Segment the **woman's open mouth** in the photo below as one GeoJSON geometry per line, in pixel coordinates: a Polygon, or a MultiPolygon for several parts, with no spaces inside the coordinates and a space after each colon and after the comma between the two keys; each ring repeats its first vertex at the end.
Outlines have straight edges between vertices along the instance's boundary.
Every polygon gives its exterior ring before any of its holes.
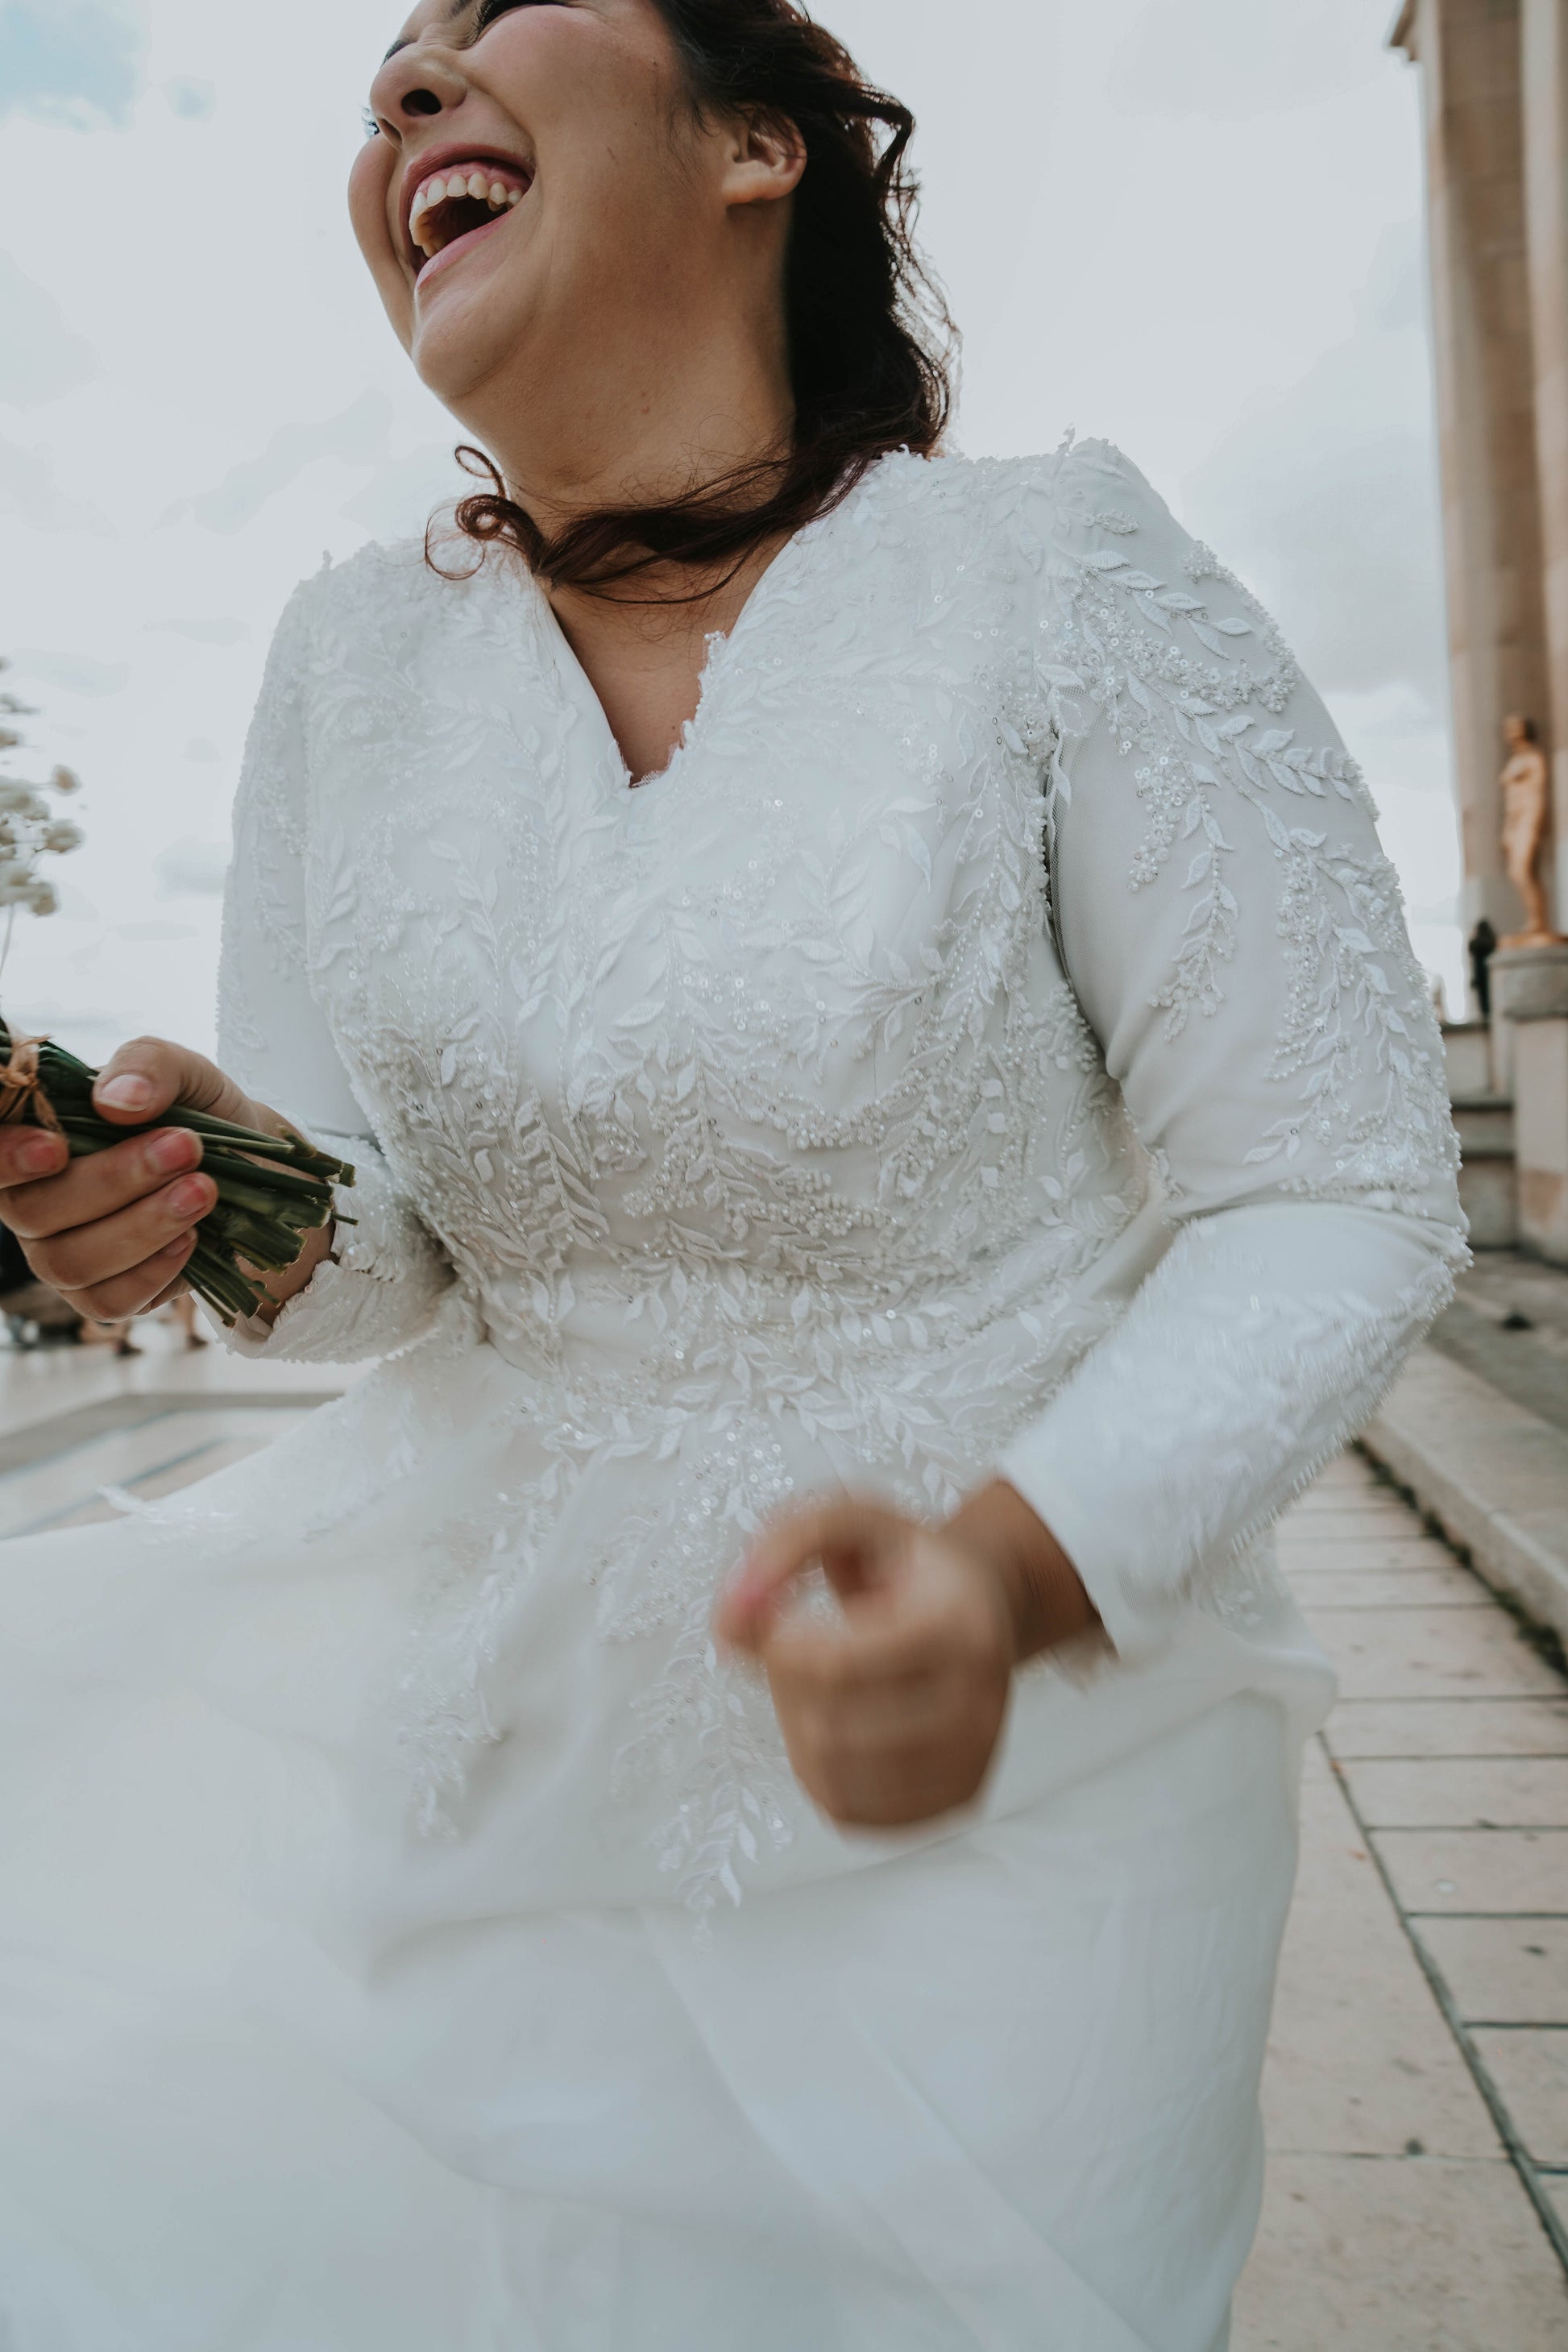
{"type": "Polygon", "coordinates": [[[523,166],[483,158],[464,158],[429,173],[414,190],[407,223],[410,250],[417,280],[423,281],[437,259],[445,264],[500,226],[529,193],[534,175],[523,166]]]}

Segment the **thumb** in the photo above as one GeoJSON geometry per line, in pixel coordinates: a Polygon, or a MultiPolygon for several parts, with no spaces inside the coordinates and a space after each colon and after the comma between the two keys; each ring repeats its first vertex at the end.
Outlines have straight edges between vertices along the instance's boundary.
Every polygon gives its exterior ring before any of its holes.
{"type": "Polygon", "coordinates": [[[100,1072],[93,1088],[93,1106],[100,1115],[111,1123],[138,1126],[154,1122],[178,1102],[226,1118],[241,1119],[250,1108],[247,1100],[215,1065],[189,1050],[163,1040],[143,1037],[121,1048],[100,1072]]]}

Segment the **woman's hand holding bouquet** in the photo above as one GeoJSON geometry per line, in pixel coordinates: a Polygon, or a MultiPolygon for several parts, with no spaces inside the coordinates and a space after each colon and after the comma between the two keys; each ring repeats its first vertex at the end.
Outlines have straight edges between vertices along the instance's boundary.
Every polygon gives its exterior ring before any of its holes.
{"type": "Polygon", "coordinates": [[[32,1270],[89,1319],[111,1323],[153,1310],[187,1287],[195,1290],[230,1321],[257,1313],[268,1318],[306,1284],[331,1246],[333,1183],[352,1181],[353,1171],[306,1144],[276,1113],[247,1097],[212,1062],[178,1045],[150,1038],[128,1045],[97,1075],[52,1046],[17,1045],[0,1029],[0,1219],[22,1240],[32,1270]]]}

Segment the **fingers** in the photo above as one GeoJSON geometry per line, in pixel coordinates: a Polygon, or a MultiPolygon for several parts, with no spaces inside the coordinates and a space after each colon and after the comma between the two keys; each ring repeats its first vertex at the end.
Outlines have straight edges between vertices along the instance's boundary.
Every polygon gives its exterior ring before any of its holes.
{"type": "MultiPolygon", "coordinates": [[[[34,1128],[8,1125],[0,1129],[0,1192],[28,1183],[65,1169],[69,1161],[68,1149],[61,1137],[34,1128]]],[[[5,1202],[5,1222],[14,1223],[11,1202],[5,1202]]]]}
{"type": "Polygon", "coordinates": [[[851,1702],[818,1690],[793,1691],[773,1682],[774,1698],[793,1769],[807,1793],[829,1817],[844,1827],[892,1828],[930,1821],[970,1804],[984,1786],[1005,1720],[1009,1685],[1004,1678],[978,1685],[952,1673],[858,1689],[851,1702]]]}
{"type": "MultiPolygon", "coordinates": [[[[170,1128],[70,1161],[60,1148],[50,1156],[60,1172],[26,1183],[15,1182],[4,1204],[5,1222],[26,1243],[114,1215],[176,1179],[199,1168],[204,1152],[200,1139],[183,1129],[170,1128]]],[[[0,1181],[4,1181],[4,1168],[16,1154],[5,1150],[16,1139],[0,1130],[0,1181]]],[[[39,1139],[58,1146],[58,1138],[39,1139]]]]}
{"type": "Polygon", "coordinates": [[[721,1643],[756,1656],[791,1587],[818,1564],[829,1565],[840,1592],[854,1588],[858,1563],[863,1579],[909,1538],[910,1524],[896,1514],[868,1503],[846,1499],[799,1511],[763,1536],[721,1601],[715,1626],[721,1643]]]}
{"type": "Polygon", "coordinates": [[[195,1245],[195,1234],[187,1231],[150,1258],[112,1279],[77,1291],[62,1290],[69,1304],[90,1320],[113,1323],[129,1320],[148,1311],[182,1287],[180,1278],[195,1245]]]}
{"type": "Polygon", "coordinates": [[[217,1199],[216,1185],[200,1171],[187,1175],[121,1210],[32,1241],[27,1249],[28,1261],[41,1279],[68,1295],[94,1291],[133,1271],[169,1248],[208,1213],[217,1199]]]}

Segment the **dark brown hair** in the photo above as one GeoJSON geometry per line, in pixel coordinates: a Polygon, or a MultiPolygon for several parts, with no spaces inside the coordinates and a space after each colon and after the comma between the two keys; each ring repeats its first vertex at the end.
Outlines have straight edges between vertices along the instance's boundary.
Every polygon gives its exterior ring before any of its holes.
{"type": "Polygon", "coordinates": [[[736,113],[795,124],[806,148],[807,166],[796,194],[786,268],[786,311],[795,420],[791,449],[662,503],[584,512],[550,536],[509,496],[499,468],[479,449],[459,448],[459,462],[491,486],[457,505],[458,530],[482,549],[511,547],[551,583],[606,592],[663,565],[689,568],[702,579],[693,601],[735,572],[753,550],[780,534],[790,535],[838,505],[879,457],[900,447],[928,456],[939,446],[951,415],[957,338],[942,296],[913,241],[919,186],[907,160],[915,122],[908,108],[865,80],[847,49],[790,0],[653,0],[673,36],[686,70],[690,104],[700,119],[736,113]]]}

